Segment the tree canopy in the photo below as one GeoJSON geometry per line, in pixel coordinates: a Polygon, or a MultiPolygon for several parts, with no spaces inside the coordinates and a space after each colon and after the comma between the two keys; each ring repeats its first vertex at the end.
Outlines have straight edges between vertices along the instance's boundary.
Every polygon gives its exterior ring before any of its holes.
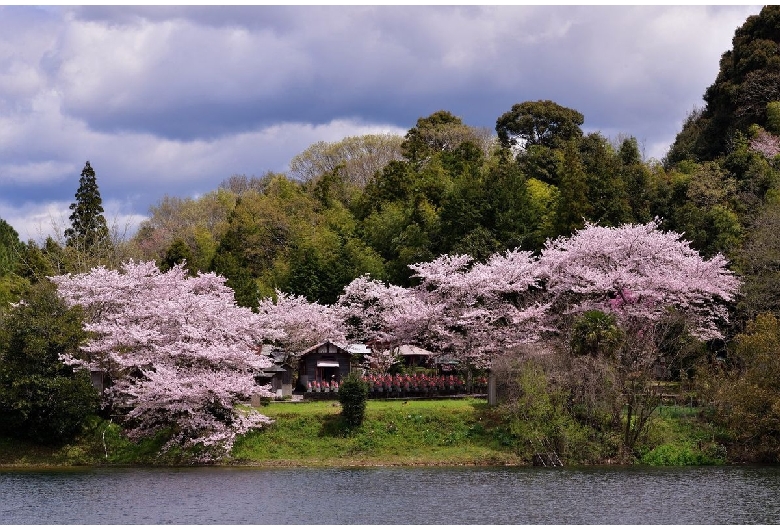
{"type": "Polygon", "coordinates": [[[499,140],[504,147],[518,146],[526,149],[532,146],[557,147],[563,142],[575,140],[583,135],[580,127],[584,121],[584,116],[576,110],[564,107],[550,100],[532,101],[513,105],[510,111],[505,113],[497,119],[496,128],[499,140]]]}

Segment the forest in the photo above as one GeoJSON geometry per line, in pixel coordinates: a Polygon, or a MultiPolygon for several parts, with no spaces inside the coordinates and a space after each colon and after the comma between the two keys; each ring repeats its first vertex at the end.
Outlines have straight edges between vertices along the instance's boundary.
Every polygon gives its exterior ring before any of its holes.
{"type": "Polygon", "coordinates": [[[59,237],[23,242],[11,226],[0,219],[0,410],[5,419],[1,434],[49,442],[73,438],[89,414],[115,406],[130,412],[126,430],[135,436],[149,435],[176,418],[171,443],[232,446],[234,438],[269,420],[233,411],[235,402],[252,391],[246,373],[263,366],[249,354],[258,343],[274,343],[294,353],[323,338],[380,344],[413,344],[456,356],[464,366],[512,373],[504,412],[525,425],[516,433],[543,437],[563,454],[575,438],[612,447],[601,452],[628,462],[637,455],[653,413],[671,391],[688,393],[720,435],[711,447],[727,449],[731,461],[780,462],[780,125],[780,6],[767,6],[736,30],[732,49],[722,55],[719,74],[704,94],[705,106],[691,112],[663,160],[644,159],[638,140],[628,134],[613,139],[581,129],[586,117],[551,100],[518,102],[496,119],[495,131],[471,126],[446,109],[418,119],[404,136],[368,135],[315,143],[292,159],[288,173],[225,175],[219,187],[197,198],[162,196],[132,238],[122,238],[104,219],[96,171],[86,162],[72,207],[71,224],[59,237]],[[116,383],[108,404],[94,392],[85,368],[101,365],[116,383]],[[204,372],[222,374],[206,383],[204,372]],[[207,337],[195,329],[220,331],[207,337]]]}

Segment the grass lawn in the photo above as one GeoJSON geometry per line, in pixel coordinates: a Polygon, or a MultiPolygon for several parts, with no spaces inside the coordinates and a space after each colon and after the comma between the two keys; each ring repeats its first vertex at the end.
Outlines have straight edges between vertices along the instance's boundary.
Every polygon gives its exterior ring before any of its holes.
{"type": "MultiPolygon", "coordinates": [[[[534,450],[522,436],[518,436],[504,418],[482,398],[455,399],[429,400],[368,400],[364,425],[351,431],[346,428],[340,415],[341,407],[337,401],[273,402],[258,409],[276,421],[272,424],[239,438],[224,465],[251,465],[272,467],[323,466],[530,465],[534,450]]],[[[179,465],[188,462],[189,454],[175,448],[162,455],[158,452],[167,439],[165,434],[135,442],[126,439],[118,425],[94,418],[86,432],[70,444],[51,447],[0,437],[0,466],[28,467],[90,465],[179,465]]],[[[724,463],[726,459],[723,434],[699,417],[699,408],[663,406],[654,415],[647,434],[637,448],[637,462],[654,465],[692,465],[724,463]]],[[[587,438],[582,446],[571,446],[564,465],[601,462],[588,452],[596,442],[587,438]]],[[[604,452],[604,448],[596,447],[596,453],[604,452]]],[[[604,459],[613,457],[606,452],[604,459]]]]}
{"type": "Polygon", "coordinates": [[[344,426],[340,417],[341,408],[338,402],[319,401],[302,403],[274,402],[260,408],[260,412],[274,419],[275,423],[261,431],[251,433],[241,438],[234,447],[232,463],[254,464],[268,466],[360,466],[383,465],[497,465],[521,463],[510,445],[502,445],[501,426],[492,421],[485,399],[464,399],[416,400],[368,400],[364,424],[350,433],[344,426]]]}

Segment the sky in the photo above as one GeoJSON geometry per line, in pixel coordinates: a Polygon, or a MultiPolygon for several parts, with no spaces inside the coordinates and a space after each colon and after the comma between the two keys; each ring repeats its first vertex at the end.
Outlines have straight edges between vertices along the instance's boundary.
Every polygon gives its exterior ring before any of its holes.
{"type": "Polygon", "coordinates": [[[86,160],[95,170],[108,224],[129,237],[164,196],[195,197],[214,190],[231,175],[255,176],[287,170],[290,160],[313,143],[372,133],[405,133],[420,118],[445,109],[472,126],[494,128],[496,119],[518,102],[549,99],[583,113],[585,132],[599,131],[606,137],[636,136],[645,158],[662,159],[691,110],[704,106],[702,95],[717,76],[721,54],[730,49],[734,31],[761,6],[504,6],[378,6],[346,7],[316,6],[80,6],[0,6],[0,217],[12,225],[24,241],[63,233],[86,160]]]}

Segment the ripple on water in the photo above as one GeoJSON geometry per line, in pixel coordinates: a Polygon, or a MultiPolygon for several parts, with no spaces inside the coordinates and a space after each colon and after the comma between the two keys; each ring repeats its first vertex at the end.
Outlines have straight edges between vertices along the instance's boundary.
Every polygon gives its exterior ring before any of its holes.
{"type": "Polygon", "coordinates": [[[37,470],[0,470],[0,521],[4,524],[758,524],[780,524],[780,468],[764,467],[641,468],[457,468],[256,469],[252,468],[97,469],[43,471],[37,470]]]}

